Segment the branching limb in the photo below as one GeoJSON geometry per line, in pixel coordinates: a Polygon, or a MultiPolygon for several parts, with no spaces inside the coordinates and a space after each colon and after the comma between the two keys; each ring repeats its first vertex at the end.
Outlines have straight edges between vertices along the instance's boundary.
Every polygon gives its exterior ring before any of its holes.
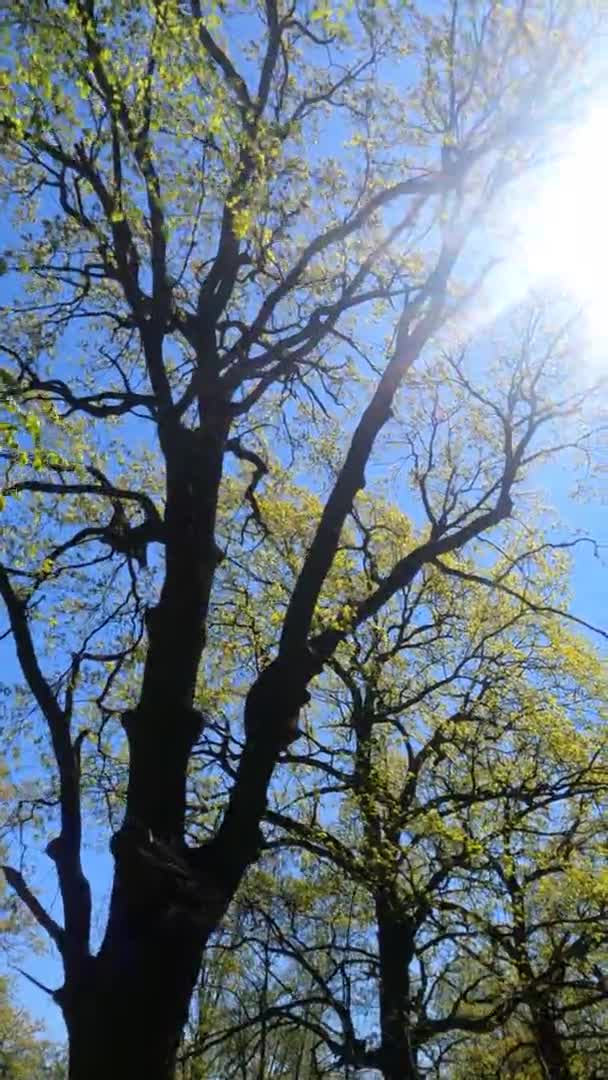
{"type": "MultiPolygon", "coordinates": [[[[4,567],[0,567],[0,594],[6,607],[19,662],[26,682],[47,723],[59,776],[61,827],[59,836],[48,845],[47,852],[56,864],[64,909],[66,938],[70,943],[70,959],[79,963],[88,954],[91,912],[90,888],[82,870],[80,853],[82,832],[80,794],[80,780],[77,760],[70,736],[69,719],[59,703],[41,669],[27,616],[27,603],[14,589],[4,567]]],[[[18,878],[13,878],[13,888],[19,884],[18,878]]]]}
{"type": "Polygon", "coordinates": [[[511,588],[502,581],[480,574],[447,565],[440,558],[432,559],[434,565],[445,575],[485,586],[491,590],[498,590],[518,601],[534,613],[558,616],[608,640],[608,631],[601,628],[565,610],[549,605],[536,602],[519,591],[511,588]]]}
{"type": "Polygon", "coordinates": [[[254,466],[253,476],[245,491],[245,499],[251,507],[252,515],[264,535],[268,535],[268,529],[262,517],[255,493],[257,487],[263,478],[268,472],[268,467],[259,454],[243,445],[237,436],[228,440],[226,444],[226,449],[234,454],[239,460],[246,461],[254,466]]]}
{"type": "Polygon", "coordinates": [[[377,437],[392,415],[392,407],[403,377],[413,364],[440,321],[449,275],[457,256],[457,250],[444,248],[432,277],[434,285],[428,309],[412,330],[409,325],[418,305],[415,301],[414,309],[406,302],[398,327],[393,355],[358,423],[334,487],[327,500],[316,532],[303,564],[286,613],[281,639],[280,650],[282,656],[301,650],[305,645],[309,632],[315,607],[335,556],[344,522],[350,513],[357,493],[365,485],[365,471],[377,437]]]}
{"type": "Polygon", "coordinates": [[[250,109],[253,104],[246,83],[227,55],[216,42],[205,25],[203,19],[200,0],[191,0],[191,9],[193,17],[196,21],[199,39],[204,49],[222,73],[227,83],[234,91],[243,111],[250,109]]]}
{"type": "Polygon", "coordinates": [[[65,935],[64,931],[49,914],[28,886],[22,874],[14,868],[5,864],[2,868],[6,881],[29,911],[36,921],[46,932],[61,952],[63,952],[65,935]]]}

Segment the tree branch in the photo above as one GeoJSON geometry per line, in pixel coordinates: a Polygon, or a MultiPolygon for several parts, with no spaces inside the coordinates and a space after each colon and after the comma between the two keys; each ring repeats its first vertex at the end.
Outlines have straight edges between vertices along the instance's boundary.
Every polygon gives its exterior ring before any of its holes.
{"type": "Polygon", "coordinates": [[[393,402],[405,374],[413,364],[440,321],[449,274],[457,256],[457,250],[444,247],[435,270],[426,285],[431,297],[429,309],[410,333],[410,322],[420,303],[406,303],[398,326],[394,351],[369,404],[360,417],[339,475],[325,504],[318,527],[302,566],[286,612],[280,643],[281,656],[299,651],[305,646],[318,598],[335,556],[344,522],[351,511],[356,494],[365,484],[365,472],[376,438],[391,416],[393,402]]]}
{"type": "Polygon", "coordinates": [[[222,72],[228,84],[235,92],[242,109],[246,110],[252,107],[252,102],[245,81],[236,69],[230,59],[213,38],[203,23],[200,0],[191,0],[191,7],[192,13],[197,22],[199,38],[204,49],[222,72]]]}
{"type": "Polygon", "coordinates": [[[8,884],[28,909],[38,924],[42,927],[57,946],[62,954],[65,942],[65,932],[49,914],[28,886],[22,874],[14,868],[6,864],[1,867],[8,884]]]}
{"type": "Polygon", "coordinates": [[[60,495],[78,495],[82,494],[99,495],[112,499],[137,502],[144,510],[147,520],[161,526],[162,522],[161,516],[151,497],[144,493],[132,491],[128,489],[116,487],[104,478],[103,483],[95,484],[85,482],[64,484],[50,481],[36,481],[32,480],[20,481],[5,488],[5,494],[9,494],[24,491],[36,492],[60,495]]]}
{"type": "Polygon", "coordinates": [[[438,558],[434,558],[432,562],[443,574],[482,585],[490,589],[495,589],[502,592],[526,606],[529,610],[537,614],[546,614],[558,616],[576,624],[587,630],[608,640],[608,632],[593,624],[564,610],[551,605],[539,604],[506,585],[503,581],[494,580],[483,575],[449,566],[438,558]]]}
{"type": "Polygon", "coordinates": [[[56,863],[65,915],[66,959],[81,961],[83,956],[88,955],[91,912],[90,887],[83,873],[80,859],[81,835],[80,780],[76,757],[70,736],[69,719],[57,700],[41,670],[27,617],[27,604],[14,590],[4,567],[0,566],[0,594],[6,606],[19,661],[25,679],[48,725],[53,751],[59,774],[61,822],[60,835],[47,846],[47,853],[56,863]]]}

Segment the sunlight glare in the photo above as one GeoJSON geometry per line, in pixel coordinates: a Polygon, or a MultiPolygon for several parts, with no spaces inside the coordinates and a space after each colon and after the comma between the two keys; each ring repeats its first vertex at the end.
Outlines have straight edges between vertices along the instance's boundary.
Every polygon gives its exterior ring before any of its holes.
{"type": "Polygon", "coordinates": [[[533,283],[551,285],[564,290],[585,313],[586,333],[596,354],[599,348],[605,353],[608,340],[607,264],[608,256],[608,107],[594,109],[579,130],[565,156],[546,172],[541,185],[520,222],[519,234],[523,244],[526,273],[533,283]]]}

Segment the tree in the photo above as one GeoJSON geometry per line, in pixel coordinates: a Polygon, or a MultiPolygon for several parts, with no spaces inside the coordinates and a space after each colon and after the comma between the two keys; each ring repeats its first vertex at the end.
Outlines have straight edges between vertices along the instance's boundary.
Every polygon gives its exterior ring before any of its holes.
{"type": "Polygon", "coordinates": [[[245,1080],[249,1077],[272,1077],[300,1080],[336,1080],[349,1074],[334,1067],[325,1047],[321,1016],[325,1007],[314,984],[288,956],[280,956],[269,927],[256,920],[257,896],[251,891],[249,897],[242,896],[234,907],[226,930],[210,949],[203,964],[200,989],[187,1035],[180,1053],[178,1075],[186,1080],[206,1080],[216,1076],[245,1080]],[[284,1006],[287,1000],[301,1010],[296,1024],[284,1006]]]}
{"type": "Polygon", "coordinates": [[[55,996],[68,1026],[71,1078],[170,1077],[203,951],[261,846],[260,827],[274,768],[292,739],[312,681],[329,666],[340,645],[429,568],[509,519],[540,428],[562,416],[563,404],[539,402],[526,370],[521,406],[478,499],[470,493],[402,546],[367,595],[336,610],[325,593],[345,524],[354,513],[382,435],[393,432],[400,388],[415,363],[454,318],[464,319],[493,261],[477,259],[471,236],[488,238],[504,188],[543,157],[550,137],[565,139],[576,116],[566,109],[600,20],[592,4],[448,4],[434,15],[400,3],[329,6],[268,0],[227,6],[198,0],[14,0],[1,8],[6,73],[1,82],[2,192],[12,223],[2,263],[8,299],[2,313],[3,399],[5,530],[0,590],[23,680],[14,705],[18,723],[35,707],[43,779],[24,802],[38,829],[46,829],[63,905],[62,924],[50,915],[24,878],[9,868],[8,879],[58,949],[66,978],[55,996]],[[221,601],[222,558],[250,557],[252,528],[264,531],[258,495],[267,473],[264,432],[270,432],[282,462],[311,435],[322,440],[325,412],[345,421],[333,449],[336,468],[322,495],[311,485],[308,512],[315,514],[270,649],[246,694],[243,748],[214,835],[190,845],[186,839],[187,777],[204,727],[213,735],[216,718],[203,715],[211,615],[221,601]],[[124,815],[110,839],[115,871],[107,926],[98,952],[91,950],[91,890],[82,868],[83,821],[116,812],[124,795],[124,815]],[[221,496],[240,484],[241,506],[221,529],[231,533],[228,552],[218,543],[221,496]]]}
{"type": "Polygon", "coordinates": [[[40,1031],[23,1010],[16,1007],[11,998],[9,985],[7,979],[2,979],[0,986],[0,1076],[9,1080],[58,1080],[67,1075],[59,1057],[55,1055],[53,1047],[40,1037],[40,1031]]]}
{"type": "MultiPolygon", "coordinates": [[[[277,997],[246,1019],[249,1045],[259,1038],[262,1018],[308,1028],[307,999],[286,990],[282,962],[301,965],[300,988],[312,979],[320,1012],[312,1027],[334,1066],[378,1068],[387,1078],[416,1077],[436,1063],[438,1076],[466,1061],[483,1033],[507,1029],[506,1053],[514,1060],[523,1041],[526,1058],[554,1080],[576,1074],[606,1027],[603,985],[598,976],[606,946],[605,833],[601,811],[607,788],[605,732],[598,720],[606,695],[599,659],[581,639],[553,626],[551,616],[567,582],[561,547],[530,541],[530,518],[518,536],[512,523],[492,575],[496,588],[487,592],[488,563],[480,573],[470,558],[426,568],[414,586],[342,645],[313,693],[316,714],[305,749],[283,757],[292,777],[272,790],[266,848],[300,853],[296,863],[265,866],[270,886],[254,875],[246,902],[251,919],[240,938],[269,952],[265,932],[272,930],[273,946],[261,969],[277,997]],[[344,921],[350,895],[356,898],[346,941],[344,921]]],[[[468,380],[459,361],[451,385],[445,371],[433,364],[429,404],[437,422],[419,425],[434,453],[415,456],[415,483],[424,483],[430,516],[468,488],[469,449],[458,451],[460,431],[484,430],[489,450],[477,443],[482,462],[491,460],[491,430],[471,408],[471,399],[500,409],[496,382],[491,400],[468,380]],[[464,379],[469,391],[464,417],[455,406],[464,379]]],[[[239,570],[225,593],[241,662],[267,649],[280,586],[289,597],[289,540],[303,494],[286,485],[292,497],[274,509],[261,504],[279,559],[260,548],[247,563],[246,576],[264,586],[255,598],[245,594],[239,570]]],[[[340,541],[341,575],[331,580],[333,605],[370,590],[413,526],[406,516],[368,497],[340,541]]],[[[520,354],[503,393],[516,409],[520,354]]],[[[234,1012],[222,1028],[243,1031],[243,1019],[234,1012]]]]}

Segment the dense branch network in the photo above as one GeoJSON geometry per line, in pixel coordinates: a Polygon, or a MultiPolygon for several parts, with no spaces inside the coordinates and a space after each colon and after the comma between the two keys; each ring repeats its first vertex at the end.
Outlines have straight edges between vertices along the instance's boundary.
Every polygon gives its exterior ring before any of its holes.
{"type": "MultiPolygon", "coordinates": [[[[111,1071],[99,1024],[115,1030],[124,1075],[169,1076],[203,950],[265,841],[259,830],[266,815],[314,854],[323,851],[356,873],[346,846],[311,834],[268,802],[279,762],[298,766],[299,713],[325,679],[349,673],[344,654],[373,646],[389,661],[421,640],[413,607],[433,576],[503,597],[539,617],[567,614],[557,601],[511,583],[523,554],[520,546],[508,569],[481,570],[467,561],[474,542],[515,526],[522,481],[535,464],[582,445],[586,394],[560,397],[552,383],[564,339],[536,329],[490,393],[468,374],[461,349],[438,349],[480,298],[493,258],[476,267],[472,237],[492,219],[505,187],[543,155],[547,117],[558,117],[586,39],[569,12],[552,3],[529,24],[525,5],[477,5],[466,15],[455,1],[435,16],[390,3],[381,10],[357,4],[343,19],[320,7],[268,0],[248,6],[166,0],[107,6],[96,0],[18,2],[0,16],[8,44],[11,77],[0,82],[1,190],[16,214],[2,268],[10,287],[0,351],[2,498],[9,519],[0,588],[26,693],[47,728],[61,827],[47,848],[59,878],[65,925],[53,921],[19,872],[7,864],[5,878],[62,952],[66,976],[60,999],[73,1047],[73,1076],[94,1079],[111,1071]],[[402,433],[415,370],[438,406],[409,417],[406,436],[426,523],[379,548],[364,502],[389,439],[402,433]],[[100,950],[90,953],[91,896],[81,865],[84,788],[124,817],[111,842],[115,868],[108,921],[100,950]],[[308,469],[308,503],[279,580],[255,559],[276,552],[281,525],[271,499],[290,453],[295,470],[308,469]],[[189,799],[196,759],[218,737],[219,772],[231,780],[212,829],[189,844],[189,799]],[[225,607],[251,627],[261,595],[276,617],[266,638],[237,662],[217,646],[225,607]],[[239,740],[203,706],[208,694],[218,715],[224,704],[213,682],[219,664],[230,711],[244,698],[239,740]],[[244,615],[233,599],[233,578],[246,566],[244,615]],[[406,87],[393,75],[410,52],[417,73],[406,87]],[[373,637],[388,610],[400,627],[381,642],[373,637]],[[477,458],[462,448],[466,424],[476,426],[477,458]],[[334,587],[342,559],[351,570],[351,590],[334,587]],[[322,499],[312,477],[321,457],[328,476],[322,499]],[[252,654],[257,665],[247,686],[238,685],[252,654]],[[447,387],[449,423],[440,414],[440,386],[447,387]],[[318,460],[305,448],[318,439],[318,460]]],[[[415,929],[398,913],[388,884],[375,884],[374,902],[383,927],[407,950],[415,929]]],[[[419,773],[446,748],[437,734],[412,754],[400,812],[407,815],[419,773]]],[[[355,711],[347,722],[361,744],[350,785],[357,798],[365,786],[367,723],[355,711]]],[[[412,709],[452,680],[429,662],[424,681],[407,698],[412,709]]],[[[341,1010],[343,1060],[360,1061],[348,1010],[341,1010]]],[[[447,642],[451,616],[436,604],[427,641],[447,642]]],[[[435,885],[442,889],[448,864],[439,863],[435,885]]],[[[330,792],[341,776],[325,767],[330,792]]],[[[394,723],[407,724],[393,700],[394,723]]],[[[478,784],[471,805],[487,795],[478,784]]]]}

